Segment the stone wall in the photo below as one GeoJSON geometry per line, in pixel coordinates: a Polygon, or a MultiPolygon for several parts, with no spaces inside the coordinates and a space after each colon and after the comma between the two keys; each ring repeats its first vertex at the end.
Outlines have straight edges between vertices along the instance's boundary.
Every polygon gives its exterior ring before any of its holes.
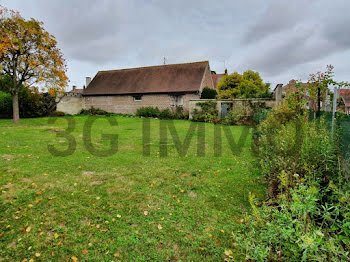
{"type": "MultiPolygon", "coordinates": [[[[112,96],[88,96],[84,97],[85,101],[85,108],[87,109],[92,107],[97,108],[104,110],[108,112],[126,114],[135,114],[138,108],[150,106],[157,107],[161,110],[168,108],[170,109],[176,107],[176,102],[174,96],[166,94],[157,94],[153,95],[142,95],[141,101],[135,101],[133,96],[124,95],[112,96]]],[[[185,111],[189,111],[189,101],[193,99],[199,99],[199,94],[185,94],[177,101],[177,105],[183,107],[185,111]]]]}
{"type": "Polygon", "coordinates": [[[71,115],[78,114],[84,107],[84,99],[81,94],[76,94],[66,93],[60,100],[57,105],[57,111],[59,111],[63,112],[67,114],[73,114],[71,115]]]}
{"type": "Polygon", "coordinates": [[[233,111],[236,108],[240,108],[245,105],[248,101],[252,103],[264,103],[265,107],[269,108],[273,108],[276,104],[276,100],[274,99],[261,99],[257,98],[255,99],[241,99],[225,100],[205,99],[198,99],[190,100],[189,103],[189,118],[192,119],[192,116],[194,109],[200,110],[200,107],[196,104],[198,103],[202,103],[208,101],[215,101],[217,104],[216,109],[217,107],[219,118],[221,115],[221,105],[224,104],[229,104],[233,111]]]}

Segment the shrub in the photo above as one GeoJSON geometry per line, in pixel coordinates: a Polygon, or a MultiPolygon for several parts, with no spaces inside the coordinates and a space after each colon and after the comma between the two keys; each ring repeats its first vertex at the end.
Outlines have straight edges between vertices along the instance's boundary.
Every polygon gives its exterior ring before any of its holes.
{"type": "Polygon", "coordinates": [[[137,108],[136,114],[137,116],[142,117],[159,117],[160,113],[160,111],[156,106],[155,108],[150,106],[151,107],[142,107],[138,109],[137,108]]]}
{"type": "Polygon", "coordinates": [[[58,117],[67,115],[63,112],[61,111],[56,111],[52,113],[52,116],[57,116],[58,117]]]}
{"type": "Polygon", "coordinates": [[[10,94],[0,91],[0,117],[11,117],[12,113],[12,98],[10,94]]]}
{"type": "MultiPolygon", "coordinates": [[[[56,109],[56,105],[55,98],[50,96],[48,93],[40,94],[36,91],[31,90],[25,87],[22,87],[19,92],[19,105],[20,117],[26,118],[31,117],[38,117],[47,116],[53,113],[56,109]]],[[[12,118],[12,96],[8,93],[0,91],[1,92],[0,99],[1,106],[0,115],[1,117],[12,118]]]]}
{"type": "Polygon", "coordinates": [[[216,108],[216,102],[214,101],[208,101],[204,102],[198,102],[196,105],[200,107],[201,109],[202,110],[194,109],[193,114],[193,121],[206,122],[213,122],[218,116],[218,111],[216,108]]]}
{"type": "Polygon", "coordinates": [[[187,119],[189,118],[189,114],[186,110],[185,112],[182,107],[176,107],[173,113],[174,119],[187,119]]]}
{"type": "Polygon", "coordinates": [[[240,113],[242,112],[234,111],[230,111],[224,118],[222,121],[222,123],[229,125],[234,125],[238,123],[238,122],[245,116],[240,113]]]}
{"type": "Polygon", "coordinates": [[[162,119],[171,119],[175,118],[173,113],[168,109],[166,109],[162,111],[159,113],[159,118],[162,119]]]}
{"type": "Polygon", "coordinates": [[[137,110],[136,115],[142,117],[153,117],[163,119],[188,119],[189,115],[189,113],[185,111],[184,111],[182,107],[177,107],[173,110],[168,109],[168,108],[161,111],[156,107],[157,108],[151,107],[142,107],[137,110]]]}
{"type": "Polygon", "coordinates": [[[204,87],[202,91],[201,96],[200,98],[203,99],[215,99],[217,95],[217,91],[215,89],[207,88],[209,87],[204,87]]]}
{"type": "MultiPolygon", "coordinates": [[[[332,201],[322,202],[324,195],[320,190],[317,182],[304,182],[300,178],[296,187],[291,190],[290,194],[283,193],[276,202],[269,201],[258,207],[256,200],[250,194],[250,201],[252,208],[252,215],[248,216],[244,219],[245,223],[240,225],[238,231],[235,235],[234,240],[236,244],[238,253],[242,255],[245,260],[254,261],[349,261],[350,243],[350,194],[346,189],[330,184],[327,190],[332,197],[332,201]]],[[[281,177],[281,180],[286,182],[285,187],[288,183],[286,178],[281,177]]]]}
{"type": "Polygon", "coordinates": [[[107,116],[112,115],[112,114],[101,109],[92,107],[88,109],[82,109],[79,114],[82,115],[90,115],[92,116],[97,115],[101,115],[99,116],[103,115],[107,116]]]}
{"type": "Polygon", "coordinates": [[[271,112],[271,110],[269,109],[260,108],[262,109],[258,109],[255,113],[254,111],[253,118],[253,124],[255,125],[259,125],[262,121],[266,119],[269,112],[271,112]]]}

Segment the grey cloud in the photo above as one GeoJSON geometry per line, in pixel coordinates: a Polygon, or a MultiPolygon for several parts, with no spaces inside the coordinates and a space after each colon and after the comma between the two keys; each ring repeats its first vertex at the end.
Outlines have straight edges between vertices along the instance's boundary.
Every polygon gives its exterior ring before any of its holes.
{"type": "Polygon", "coordinates": [[[305,15],[307,8],[303,2],[305,1],[294,0],[296,1],[273,0],[266,8],[259,17],[254,23],[248,30],[245,35],[242,42],[246,44],[255,42],[265,38],[273,34],[286,30],[292,29],[296,25],[304,21],[306,17],[305,15]]]}
{"type": "Polygon", "coordinates": [[[0,0],[1,4],[20,11],[24,17],[33,17],[44,22],[46,29],[55,36],[70,66],[68,72],[73,84],[83,85],[85,75],[101,69],[111,69],[161,64],[163,55],[167,57],[167,63],[189,62],[209,59],[212,69],[222,73],[225,61],[229,71],[252,69],[260,71],[267,80],[272,82],[285,78],[293,78],[305,75],[304,71],[314,67],[309,65],[318,65],[319,61],[325,62],[331,54],[342,69],[347,67],[346,60],[338,58],[337,54],[342,54],[350,47],[349,19],[347,13],[350,6],[347,1],[337,0],[330,1],[326,0],[297,0],[293,1],[279,0],[250,0],[240,1],[224,0],[217,2],[210,0],[179,0],[175,1],[153,0],[86,0],[82,1],[54,0],[0,0]]]}

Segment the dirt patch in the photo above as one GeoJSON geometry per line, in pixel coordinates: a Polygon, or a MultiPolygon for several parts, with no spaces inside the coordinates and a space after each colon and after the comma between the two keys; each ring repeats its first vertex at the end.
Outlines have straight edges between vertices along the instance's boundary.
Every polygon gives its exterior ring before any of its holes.
{"type": "Polygon", "coordinates": [[[197,194],[192,191],[190,192],[189,192],[188,196],[192,198],[196,198],[197,196],[197,194]]]}
{"type": "Polygon", "coordinates": [[[15,155],[5,155],[7,154],[3,155],[2,154],[1,158],[8,161],[13,160],[15,157],[15,155]]]}
{"type": "Polygon", "coordinates": [[[65,132],[65,130],[59,129],[47,129],[48,132],[56,133],[60,133],[65,132]]]}
{"type": "Polygon", "coordinates": [[[100,185],[104,182],[102,181],[94,181],[90,183],[90,186],[96,185],[100,185]]]}
{"type": "Polygon", "coordinates": [[[95,172],[91,171],[83,171],[82,174],[84,176],[91,176],[95,174],[95,172]]]}

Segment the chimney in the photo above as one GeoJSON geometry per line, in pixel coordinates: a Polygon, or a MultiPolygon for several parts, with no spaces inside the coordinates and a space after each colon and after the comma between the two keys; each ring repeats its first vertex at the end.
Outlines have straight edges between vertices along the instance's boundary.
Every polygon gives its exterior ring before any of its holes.
{"type": "Polygon", "coordinates": [[[228,73],[227,68],[225,68],[225,73],[227,76],[228,73]]]}
{"type": "Polygon", "coordinates": [[[74,91],[76,90],[76,86],[74,84],[72,87],[73,92],[74,91]]]}
{"type": "Polygon", "coordinates": [[[86,77],[86,87],[88,87],[88,85],[89,85],[91,81],[91,77],[86,77]]]}

